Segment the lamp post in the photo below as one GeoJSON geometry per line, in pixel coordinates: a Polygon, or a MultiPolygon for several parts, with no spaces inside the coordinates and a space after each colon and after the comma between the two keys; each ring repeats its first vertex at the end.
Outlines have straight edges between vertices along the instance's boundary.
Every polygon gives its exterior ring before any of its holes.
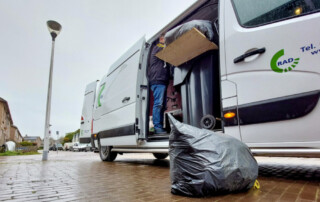
{"type": "Polygon", "coordinates": [[[54,55],[54,51],[55,39],[58,35],[60,32],[62,27],[58,22],[52,21],[47,21],[47,26],[49,31],[52,38],[51,60],[50,63],[49,79],[48,88],[47,98],[46,115],[45,125],[44,134],[44,146],[42,160],[45,161],[48,159],[49,141],[50,114],[51,106],[51,102],[52,82],[53,63],[54,55]]]}

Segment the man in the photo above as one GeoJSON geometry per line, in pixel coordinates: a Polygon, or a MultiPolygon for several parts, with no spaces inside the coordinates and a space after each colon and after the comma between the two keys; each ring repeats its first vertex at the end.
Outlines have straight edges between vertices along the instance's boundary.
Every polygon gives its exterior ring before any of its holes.
{"type": "Polygon", "coordinates": [[[157,53],[163,49],[165,40],[164,38],[164,34],[162,34],[159,39],[159,42],[152,50],[150,61],[150,65],[148,73],[149,84],[153,93],[154,100],[153,109],[153,121],[155,132],[155,134],[164,134],[167,132],[163,128],[163,116],[166,106],[166,92],[170,77],[170,69],[166,63],[155,56],[157,53]]]}

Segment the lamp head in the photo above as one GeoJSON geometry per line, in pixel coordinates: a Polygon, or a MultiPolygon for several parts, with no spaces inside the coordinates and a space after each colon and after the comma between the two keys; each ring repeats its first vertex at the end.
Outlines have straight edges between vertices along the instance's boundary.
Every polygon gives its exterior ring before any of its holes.
{"type": "Polygon", "coordinates": [[[50,33],[52,37],[53,42],[57,36],[60,32],[62,28],[62,27],[59,23],[55,21],[50,20],[48,21],[47,22],[47,26],[50,33]]]}

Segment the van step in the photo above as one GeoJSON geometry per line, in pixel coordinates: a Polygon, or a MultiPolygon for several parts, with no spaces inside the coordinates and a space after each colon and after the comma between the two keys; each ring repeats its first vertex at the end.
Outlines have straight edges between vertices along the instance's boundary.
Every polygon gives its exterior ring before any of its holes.
{"type": "Polygon", "coordinates": [[[112,152],[130,153],[165,153],[167,154],[168,152],[168,148],[112,148],[112,152]]]}
{"type": "Polygon", "coordinates": [[[168,139],[170,134],[169,133],[167,134],[153,134],[148,136],[148,140],[157,140],[164,139],[168,139]]]}
{"type": "Polygon", "coordinates": [[[254,155],[259,156],[283,156],[301,157],[299,156],[308,157],[320,157],[320,149],[308,148],[250,148],[251,151],[254,155]]]}

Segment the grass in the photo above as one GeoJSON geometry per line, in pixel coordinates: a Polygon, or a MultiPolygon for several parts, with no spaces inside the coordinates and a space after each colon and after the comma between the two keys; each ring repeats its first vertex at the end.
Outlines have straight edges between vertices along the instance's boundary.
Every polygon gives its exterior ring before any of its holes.
{"type": "Polygon", "coordinates": [[[20,151],[7,151],[3,153],[0,153],[0,156],[10,156],[25,155],[32,155],[41,154],[38,152],[26,152],[24,153],[20,151]]]}

